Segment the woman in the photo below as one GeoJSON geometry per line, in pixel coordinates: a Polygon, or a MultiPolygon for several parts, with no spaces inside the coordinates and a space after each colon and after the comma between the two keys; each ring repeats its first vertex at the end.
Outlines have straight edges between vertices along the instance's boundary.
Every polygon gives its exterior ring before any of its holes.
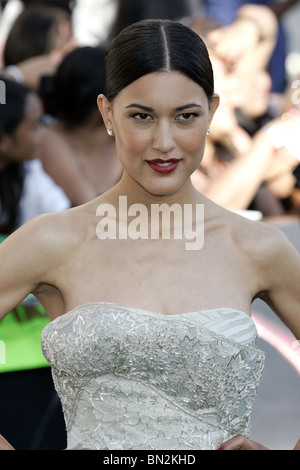
{"type": "Polygon", "coordinates": [[[6,268],[0,275],[1,317],[31,291],[48,311],[51,323],[43,332],[43,351],[52,366],[54,381],[62,401],[68,434],[68,448],[111,449],[212,449],[228,446],[242,448],[256,445],[246,439],[249,429],[250,412],[263,366],[263,353],[255,348],[256,330],[250,317],[251,301],[257,297],[265,299],[298,338],[300,337],[299,292],[300,263],[298,254],[279,231],[270,226],[249,221],[223,209],[202,196],[192,185],[190,176],[199,165],[204,151],[206,136],[219,100],[213,89],[213,75],[207,51],[199,36],[182,25],[171,22],[150,20],[130,26],[115,39],[106,54],[105,93],[97,99],[108,133],[115,136],[117,152],[124,170],[120,183],[93,201],[60,214],[40,217],[23,227],[0,246],[0,264],[6,268]],[[190,247],[192,233],[204,236],[204,242],[190,247]],[[162,218],[153,216],[159,205],[162,218]],[[179,236],[182,219],[185,233],[179,236]]]}

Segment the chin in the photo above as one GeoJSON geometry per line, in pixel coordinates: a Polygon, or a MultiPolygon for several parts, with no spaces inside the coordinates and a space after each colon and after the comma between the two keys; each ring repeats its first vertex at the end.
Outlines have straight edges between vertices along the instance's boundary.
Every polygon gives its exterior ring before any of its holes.
{"type": "Polygon", "coordinates": [[[179,184],[175,185],[176,184],[162,184],[155,186],[154,185],[150,187],[144,187],[145,191],[146,191],[150,194],[156,197],[169,197],[174,195],[178,193],[184,185],[184,183],[180,185],[179,184]]]}

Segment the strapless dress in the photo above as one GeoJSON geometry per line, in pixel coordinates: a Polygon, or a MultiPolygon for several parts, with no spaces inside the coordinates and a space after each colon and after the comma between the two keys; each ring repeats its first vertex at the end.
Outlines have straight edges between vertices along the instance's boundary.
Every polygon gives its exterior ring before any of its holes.
{"type": "Polygon", "coordinates": [[[80,306],[49,323],[42,332],[42,351],[51,366],[54,384],[61,401],[65,419],[68,445],[68,449],[137,450],[205,450],[218,448],[222,442],[239,433],[249,438],[251,412],[261,377],[264,363],[264,353],[256,347],[257,332],[254,322],[246,313],[230,308],[221,308],[170,315],[165,315],[108,302],[96,302],[80,306]]]}

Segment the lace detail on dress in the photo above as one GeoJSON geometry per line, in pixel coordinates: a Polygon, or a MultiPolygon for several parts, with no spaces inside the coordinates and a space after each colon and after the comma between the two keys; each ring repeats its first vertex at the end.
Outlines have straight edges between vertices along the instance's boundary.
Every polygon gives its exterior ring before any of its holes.
{"type": "Polygon", "coordinates": [[[62,403],[68,435],[68,448],[113,449],[214,449],[224,440],[236,434],[250,435],[250,415],[262,372],[265,355],[255,347],[256,329],[252,320],[245,313],[230,309],[219,309],[172,315],[163,315],[119,305],[99,302],[82,306],[58,318],[44,329],[42,336],[42,346],[45,357],[51,365],[54,383],[62,403]]]}

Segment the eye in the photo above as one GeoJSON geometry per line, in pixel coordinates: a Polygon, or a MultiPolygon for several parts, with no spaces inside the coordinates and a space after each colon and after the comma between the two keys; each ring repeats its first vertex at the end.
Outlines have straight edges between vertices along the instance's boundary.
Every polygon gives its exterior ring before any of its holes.
{"type": "Polygon", "coordinates": [[[176,120],[183,121],[187,121],[195,119],[200,115],[198,113],[194,113],[190,112],[188,113],[183,113],[176,117],[176,120]]]}
{"type": "Polygon", "coordinates": [[[147,121],[152,120],[152,118],[149,114],[145,113],[135,113],[134,115],[133,113],[131,117],[137,120],[143,121],[147,121]]]}

